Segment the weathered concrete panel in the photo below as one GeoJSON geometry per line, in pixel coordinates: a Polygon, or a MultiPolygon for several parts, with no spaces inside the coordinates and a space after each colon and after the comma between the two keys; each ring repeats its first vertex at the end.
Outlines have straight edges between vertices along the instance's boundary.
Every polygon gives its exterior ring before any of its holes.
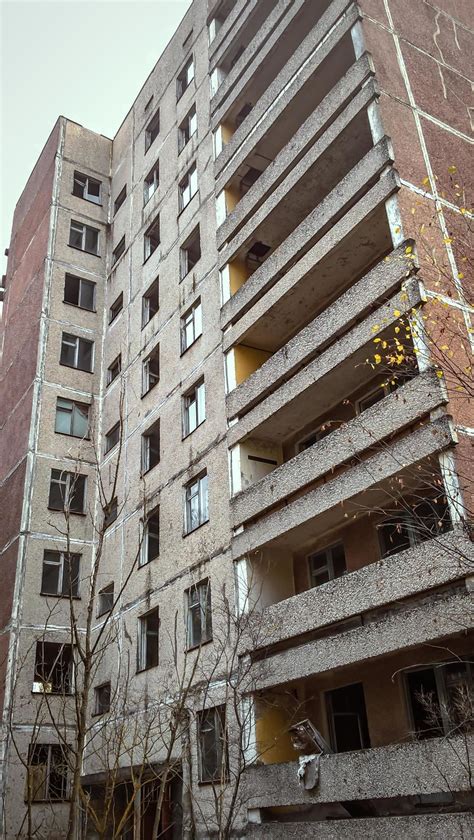
{"type": "Polygon", "coordinates": [[[474,819],[472,814],[467,813],[433,814],[393,817],[383,817],[376,819],[358,819],[326,820],[321,822],[269,823],[250,827],[248,836],[253,840],[312,840],[316,837],[322,840],[361,840],[386,838],[412,840],[465,840],[472,835],[474,828],[474,819]]]}

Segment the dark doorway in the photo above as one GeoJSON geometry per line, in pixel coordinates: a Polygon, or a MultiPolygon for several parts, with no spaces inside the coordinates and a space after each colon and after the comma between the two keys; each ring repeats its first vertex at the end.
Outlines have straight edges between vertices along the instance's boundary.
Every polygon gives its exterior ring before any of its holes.
{"type": "Polygon", "coordinates": [[[365,701],[362,683],[357,683],[326,692],[326,701],[328,718],[330,729],[332,746],[335,752],[343,752],[364,749],[370,747],[365,701]]]}

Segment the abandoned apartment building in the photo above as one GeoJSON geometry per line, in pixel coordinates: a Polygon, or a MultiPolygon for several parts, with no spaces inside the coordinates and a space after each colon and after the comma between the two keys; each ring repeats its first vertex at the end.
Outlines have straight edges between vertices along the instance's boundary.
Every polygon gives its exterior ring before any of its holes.
{"type": "Polygon", "coordinates": [[[469,178],[472,143],[473,9],[468,0],[194,0],[112,140],[59,116],[16,206],[5,277],[0,392],[1,437],[2,701],[2,837],[12,838],[247,838],[251,840],[399,838],[433,840],[467,838],[472,833],[472,560],[472,416],[462,388],[442,365],[446,357],[464,371],[472,335],[463,227],[473,220],[461,191],[449,193],[453,171],[469,178]],[[75,834],[68,833],[84,663],[78,653],[88,628],[99,655],[92,664],[80,759],[81,815],[75,834]],[[454,352],[437,354],[446,323],[460,331],[454,352]]]}

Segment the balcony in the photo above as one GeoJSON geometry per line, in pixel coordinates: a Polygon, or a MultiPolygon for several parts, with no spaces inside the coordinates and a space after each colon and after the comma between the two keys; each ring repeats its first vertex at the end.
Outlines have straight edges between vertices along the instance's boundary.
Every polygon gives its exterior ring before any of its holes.
{"type": "MultiPolygon", "coordinates": [[[[269,56],[274,75],[261,76],[256,59],[252,61],[230,91],[223,90],[229,94],[220,108],[213,114],[212,121],[216,143],[216,177],[232,160],[231,168],[241,165],[243,157],[263,139],[269,140],[269,131],[273,133],[278,120],[276,152],[280,149],[290,137],[288,126],[285,130],[282,120],[287,119],[294,131],[354,63],[356,56],[350,31],[358,19],[358,12],[353,6],[347,10],[347,0],[337,0],[323,15],[315,26],[308,25],[305,32],[299,32],[300,43],[292,36],[287,39],[282,51],[269,56]],[[282,140],[279,136],[281,132],[287,137],[282,140]]],[[[240,68],[246,64],[249,53],[246,49],[226,82],[229,87],[240,68]]],[[[293,11],[302,3],[293,4],[293,11]]]]}
{"type": "MultiPolygon", "coordinates": [[[[427,796],[441,792],[470,792],[471,786],[468,769],[474,759],[472,744],[466,745],[463,737],[448,739],[438,739],[427,742],[408,743],[336,755],[326,755],[321,758],[319,786],[310,792],[298,782],[296,762],[251,767],[246,771],[243,795],[249,809],[277,808],[328,803],[347,803],[367,800],[390,799],[396,797],[427,796]]],[[[377,831],[378,822],[371,820],[371,831],[377,831]]],[[[404,836],[394,834],[392,826],[388,836],[404,836]]],[[[338,837],[324,832],[321,836],[338,837]]],[[[323,822],[321,830],[328,830],[323,822]]],[[[339,823],[332,823],[336,831],[339,823]]],[[[357,819],[350,824],[357,826],[357,819]]]]}
{"type": "Polygon", "coordinates": [[[447,813],[417,814],[405,816],[378,817],[375,823],[373,818],[353,818],[321,821],[316,824],[308,821],[296,822],[267,822],[260,825],[248,825],[248,835],[251,840],[314,840],[315,836],[320,840],[368,840],[376,830],[378,837],[404,838],[408,840],[448,840],[466,840],[472,830],[472,813],[447,813]]]}

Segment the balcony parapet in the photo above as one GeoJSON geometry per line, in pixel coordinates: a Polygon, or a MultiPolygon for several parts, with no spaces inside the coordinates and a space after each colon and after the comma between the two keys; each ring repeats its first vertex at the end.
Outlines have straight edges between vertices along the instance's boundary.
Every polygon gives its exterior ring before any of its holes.
{"type": "Polygon", "coordinates": [[[255,639],[262,639],[267,647],[304,635],[346,620],[352,617],[451,583],[464,577],[472,571],[472,543],[460,532],[449,532],[425,541],[416,546],[349,573],[320,586],[310,589],[267,607],[251,616],[249,632],[242,641],[242,653],[255,649],[255,639]]]}
{"type": "Polygon", "coordinates": [[[258,825],[249,825],[248,840],[312,840],[316,837],[320,840],[366,840],[375,836],[379,838],[403,838],[405,840],[465,840],[472,833],[472,813],[440,813],[372,818],[354,818],[290,823],[286,822],[269,822],[258,825]]]}
{"type": "MultiPolygon", "coordinates": [[[[473,745],[461,736],[454,738],[441,738],[326,756],[321,757],[319,787],[309,792],[297,781],[297,762],[252,766],[245,771],[243,794],[248,808],[280,807],[371,799],[385,799],[395,797],[455,791],[470,791],[469,771],[474,757],[473,745]]],[[[379,820],[371,820],[372,832],[379,820]]],[[[387,836],[395,837],[404,836],[389,832],[387,836]]]]}
{"type": "Polygon", "coordinates": [[[426,459],[448,448],[456,440],[448,417],[442,417],[390,443],[386,443],[380,450],[363,461],[301,495],[265,515],[233,537],[232,553],[235,560],[270,543],[277,545],[295,529],[305,528],[324,513],[335,512],[343,503],[350,504],[355,510],[357,505],[362,505],[362,509],[367,509],[368,499],[364,501],[363,496],[370,490],[383,492],[383,484],[395,475],[402,474],[426,459]]]}
{"type": "MultiPolygon", "coordinates": [[[[290,269],[291,265],[322,239],[328,227],[349,209],[379,179],[381,174],[393,161],[394,156],[391,142],[385,137],[367,153],[364,157],[289,235],[224,305],[221,312],[221,327],[225,328],[229,323],[239,319],[254,302],[272,286],[290,269]]],[[[222,254],[221,267],[233,256],[229,248],[222,254]]],[[[392,180],[389,194],[397,189],[397,182],[392,180]]]]}
{"type": "Polygon", "coordinates": [[[229,418],[242,417],[299,370],[345,333],[369,311],[378,300],[382,300],[399,288],[416,267],[406,254],[406,247],[413,247],[413,241],[407,241],[389,255],[387,260],[380,262],[318,315],[241,384],[226,396],[227,414],[229,418]]]}
{"type": "Polygon", "coordinates": [[[369,661],[420,645],[438,642],[443,638],[472,629],[474,616],[471,597],[464,586],[461,590],[451,593],[432,594],[404,607],[397,604],[383,616],[366,621],[360,626],[343,632],[339,632],[271,654],[253,664],[250,669],[250,678],[255,691],[260,691],[312,677],[355,664],[369,661]]]}
{"type": "Polygon", "coordinates": [[[230,42],[236,38],[241,28],[249,18],[256,8],[258,4],[258,0],[237,0],[219,29],[215,37],[209,46],[210,70],[215,67],[228,47],[230,42]]]}
{"type": "MultiPolygon", "coordinates": [[[[248,153],[250,144],[255,145],[268,130],[277,116],[282,114],[295,95],[315,72],[329,54],[360,17],[358,9],[348,0],[336,0],[330,6],[260,98],[247,117],[234,133],[229,143],[225,146],[215,161],[215,173],[216,177],[236,154],[236,160],[232,162],[232,168],[237,168],[248,153]]],[[[232,101],[238,96],[247,82],[258,69],[251,64],[245,74],[234,89],[232,101]]],[[[228,98],[212,118],[213,129],[222,122],[231,103],[228,98]]]]}

